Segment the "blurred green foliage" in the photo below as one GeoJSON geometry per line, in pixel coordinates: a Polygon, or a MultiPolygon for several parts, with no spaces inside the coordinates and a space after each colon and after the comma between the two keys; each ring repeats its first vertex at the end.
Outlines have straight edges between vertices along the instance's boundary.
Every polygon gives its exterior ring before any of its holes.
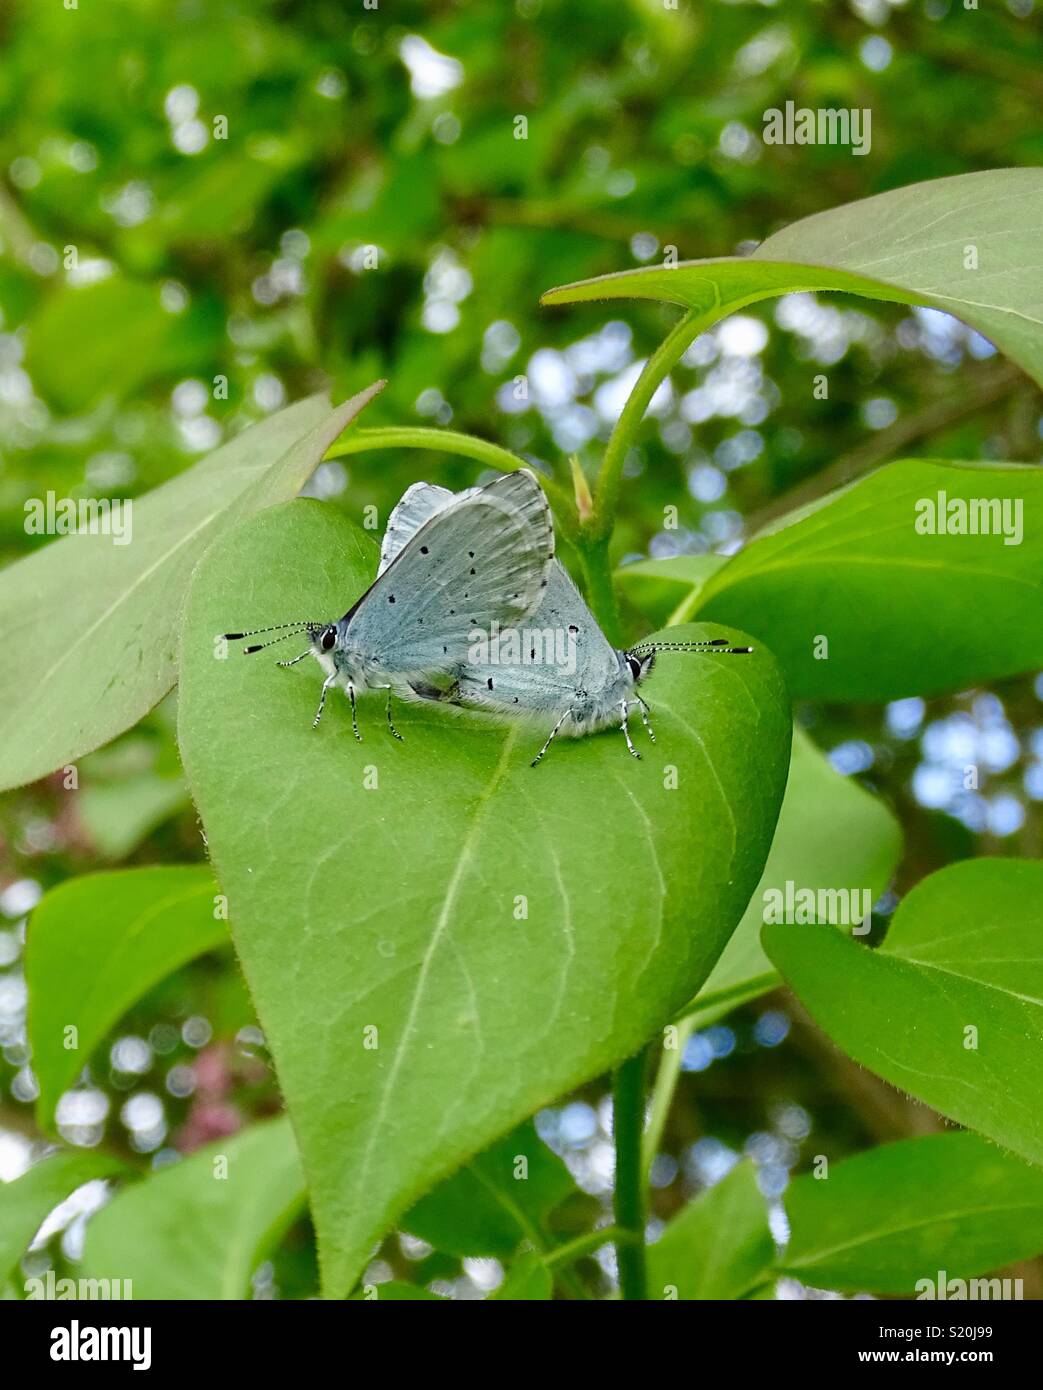
{"type": "MultiPolygon", "coordinates": [[[[128,0],[118,5],[10,5],[0,89],[4,181],[0,283],[8,371],[24,370],[3,394],[5,545],[21,547],[20,506],[28,483],[131,494],[175,472],[245,420],[330,378],[341,396],[384,374],[391,383],[366,425],[434,418],[555,460],[563,453],[543,410],[502,419],[495,395],[543,347],[566,347],[619,313],[538,309],[538,293],[551,285],[638,264],[631,241],[642,234],[686,257],[726,254],[805,214],[908,182],[990,166],[1040,162],[1039,20],[996,7],[789,4],[661,7],[653,3],[390,4],[370,11],[327,0],[296,4],[128,0]],[[834,146],[761,146],[762,112],[785,102],[871,107],[874,146],[866,159],[834,146]],[[181,396],[182,415],[170,407],[177,382],[228,377],[228,401],[181,396]],[[417,76],[402,58],[418,41],[431,47],[417,76]],[[378,269],[353,269],[364,246],[379,247],[378,269]],[[516,116],[528,119],[527,140],[515,139],[516,116]],[[458,83],[435,97],[414,95],[450,81],[458,83]],[[72,247],[80,268],[63,269],[72,247]]],[[[945,372],[919,351],[863,330],[832,369],[829,407],[810,413],[806,344],[791,332],[774,333],[763,360],[776,399],[760,456],[733,478],[729,500],[745,511],[865,437],[858,409],[868,391],[891,396],[903,414],[937,395],[945,372]]],[[[653,423],[647,428],[623,546],[642,549],[664,504],[685,497],[685,451],[664,444],[653,423]]],[[[351,505],[388,504],[422,464],[386,456],[353,465],[351,505]]],[[[638,357],[658,340],[672,313],[649,306],[626,310],[638,357]]],[[[980,431],[954,427],[943,443],[966,458],[981,453],[980,431]]],[[[990,453],[1024,457],[1030,426],[1017,439],[989,437],[990,453]]],[[[707,452],[734,430],[728,419],[710,420],[699,436],[707,452]]],[[[901,312],[856,304],[858,318],[894,325],[901,312]]],[[[688,496],[684,520],[695,527],[706,508],[688,496]]],[[[445,481],[463,481],[459,464],[437,464],[445,481]]]]}

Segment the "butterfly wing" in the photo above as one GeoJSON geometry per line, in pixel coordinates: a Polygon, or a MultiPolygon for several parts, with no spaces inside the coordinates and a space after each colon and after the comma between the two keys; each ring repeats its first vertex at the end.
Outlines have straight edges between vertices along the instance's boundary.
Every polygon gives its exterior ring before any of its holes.
{"type": "MultiPolygon", "coordinates": [[[[519,470],[457,497],[428,517],[396,553],[367,592],[340,622],[343,644],[393,674],[439,670],[466,659],[470,630],[511,626],[521,621],[542,601],[554,552],[553,528],[549,508],[538,482],[529,470],[519,470]]],[[[417,498],[413,498],[406,514],[412,518],[417,498]]],[[[422,507],[439,499],[421,496],[422,507]]]]}
{"type": "Polygon", "coordinates": [[[390,514],[382,542],[378,576],[384,572],[420,527],[459,498],[470,495],[480,489],[470,489],[463,493],[454,494],[451,490],[424,482],[417,482],[408,488],[390,514]]]}
{"type": "Polygon", "coordinates": [[[509,634],[486,653],[477,653],[473,646],[460,670],[452,704],[517,718],[561,713],[575,701],[581,689],[594,697],[618,677],[619,659],[565,568],[556,559],[551,566],[548,586],[542,603],[528,616],[519,635],[522,640],[517,660],[504,659],[512,655],[506,644],[509,634]],[[486,660],[472,660],[475,655],[486,655],[486,660]]]}

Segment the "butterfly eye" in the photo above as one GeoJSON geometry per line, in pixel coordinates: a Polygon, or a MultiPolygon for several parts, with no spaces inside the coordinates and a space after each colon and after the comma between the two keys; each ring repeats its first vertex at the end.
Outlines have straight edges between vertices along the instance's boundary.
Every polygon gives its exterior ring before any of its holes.
{"type": "Polygon", "coordinates": [[[642,662],[636,657],[631,655],[626,658],[632,676],[635,681],[642,675],[642,662]]]}
{"type": "Polygon", "coordinates": [[[332,650],[336,642],[336,632],[334,627],[330,626],[323,631],[321,638],[321,647],[323,652],[328,652],[332,650]]]}

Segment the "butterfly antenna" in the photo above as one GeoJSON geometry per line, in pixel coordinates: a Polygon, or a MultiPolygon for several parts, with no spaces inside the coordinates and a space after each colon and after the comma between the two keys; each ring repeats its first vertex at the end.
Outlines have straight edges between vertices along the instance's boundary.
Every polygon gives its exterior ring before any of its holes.
{"type": "Polygon", "coordinates": [[[727,639],[720,638],[704,641],[682,642],[643,642],[638,644],[632,650],[639,655],[643,652],[656,651],[694,651],[706,654],[752,654],[753,648],[748,646],[742,647],[729,646],[727,639]]]}
{"type": "Polygon", "coordinates": [[[299,622],[276,625],[269,627],[241,632],[223,633],[224,640],[233,641],[241,640],[253,636],[273,632],[281,632],[280,636],[272,638],[264,643],[254,644],[244,649],[244,655],[256,652],[305,631],[310,627],[320,625],[299,620],[299,622]]]}
{"type": "Polygon", "coordinates": [[[252,636],[290,628],[300,631],[304,630],[309,626],[315,626],[319,625],[305,620],[300,620],[291,622],[240,632],[230,632],[222,635],[227,640],[239,640],[252,636]]]}

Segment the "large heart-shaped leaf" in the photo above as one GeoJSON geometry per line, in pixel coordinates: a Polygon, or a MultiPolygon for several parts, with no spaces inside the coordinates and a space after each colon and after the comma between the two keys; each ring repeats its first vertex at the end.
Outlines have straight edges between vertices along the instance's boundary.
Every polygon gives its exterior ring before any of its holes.
{"type": "Polygon", "coordinates": [[[37,779],[111,739],[142,717],[174,685],[176,643],[181,607],[190,574],[199,557],[231,521],[296,494],[334,440],[381,387],[379,382],[332,411],[323,397],[312,397],[249,429],[193,467],[132,504],[127,544],[101,531],[66,536],[10,566],[0,577],[0,637],[9,656],[0,666],[0,790],[37,779]]]}
{"type": "Polygon", "coordinates": [[[806,735],[796,728],[793,741],[791,767],[784,800],[767,864],[742,920],[692,1006],[687,1012],[701,1027],[741,1002],[775,987],[780,978],[762,949],[760,937],[770,890],[786,895],[788,885],[795,890],[845,889],[853,895],[848,901],[861,907],[866,894],[873,903],[886,889],[901,855],[902,833],[898,822],[885,803],[836,771],[806,735]]]}
{"type": "Polygon", "coordinates": [[[250,1276],[305,1204],[304,1184],[292,1131],[284,1116],[252,1126],[234,1137],[217,1142],[122,1189],[89,1223],[83,1255],[83,1275],[96,1279],[131,1280],[133,1299],[237,1300],[247,1297],[250,1276]]]}
{"type": "Polygon", "coordinates": [[[649,1292],[651,1297],[683,1300],[734,1299],[743,1297],[768,1279],[775,1248],[769,1227],[767,1206],[758,1186],[754,1163],[745,1161],[736,1165],[723,1179],[684,1208],[668,1224],[659,1240],[647,1251],[649,1292]]]}
{"type": "Polygon", "coordinates": [[[921,1279],[935,1285],[940,1271],[963,1280],[1039,1254],[1043,1247],[1043,1171],[1005,1154],[975,1134],[951,1133],[924,1136],[885,1145],[831,1166],[820,1178],[810,1173],[795,1180],[784,1197],[792,1235],[777,1268],[819,1288],[911,1295],[921,1279]]]}
{"type": "Polygon", "coordinates": [[[1043,223],[1043,170],[1013,168],[967,174],[911,185],[803,219],[766,239],[750,257],[701,260],[611,274],[550,290],[541,299],[546,305],[621,298],[653,299],[680,305],[712,321],[759,300],[795,291],[840,290],[875,299],[930,305],[951,312],[978,330],[1039,381],[1043,382],[1043,279],[1039,274],[1039,228],[1043,223]]]}
{"type": "Polygon", "coordinates": [[[767,925],[761,934],[768,954],[819,1025],[856,1061],[952,1118],[991,1137],[1031,1161],[1043,1164],[1043,1114],[1039,1101],[1039,1060],[1043,1043],[1043,863],[1009,859],[981,859],[953,864],[923,880],[900,904],[882,947],[870,949],[830,925],[767,925]]]}
{"type": "Polygon", "coordinates": [[[701,617],[741,626],[772,644],[796,697],[843,700],[884,700],[915,693],[933,694],[1043,666],[1043,469],[1013,464],[977,465],[905,459],[889,465],[795,514],[755,540],[712,576],[694,598],[692,608],[701,617]],[[974,516],[987,518],[990,534],[967,534],[966,527],[974,516]],[[947,529],[941,534],[922,529],[940,519],[947,529]],[[973,508],[976,498],[988,502],[985,510],[973,508]],[[965,532],[954,529],[962,515],[965,532]],[[1000,528],[1009,521],[1010,540],[1000,528]]]}
{"type": "Polygon", "coordinates": [[[26,948],[26,974],[29,996],[28,1032],[39,1089],[37,1113],[41,1126],[49,1129],[58,1100],[89,1060],[94,1049],[126,1010],[158,981],[187,961],[228,941],[227,923],[215,906],[216,883],[204,865],[146,868],[90,875],[68,881],[47,894],[32,914],[26,948]]]}
{"type": "Polygon", "coordinates": [[[617,733],[557,744],[537,770],[529,766],[543,729],[500,728],[413,705],[395,712],[403,743],[389,738],[380,698],[361,702],[362,747],[351,738],[347,704],[339,699],[313,730],[319,676],[310,663],[282,672],[264,657],[214,661],[214,633],[298,616],[340,614],[366,586],[376,562],[372,542],[334,510],[302,501],[252,518],[203,560],[195,574],[182,639],[180,743],[219,879],[230,900],[233,933],[299,1139],[316,1221],[325,1293],[342,1297],[359,1273],[374,1242],[420,1193],[541,1105],[635,1051],[704,980],[746,906],[770,846],[788,764],[790,725],[785,689],[767,650],[739,659],[663,655],[646,687],[659,742],[635,763],[617,733]]]}

